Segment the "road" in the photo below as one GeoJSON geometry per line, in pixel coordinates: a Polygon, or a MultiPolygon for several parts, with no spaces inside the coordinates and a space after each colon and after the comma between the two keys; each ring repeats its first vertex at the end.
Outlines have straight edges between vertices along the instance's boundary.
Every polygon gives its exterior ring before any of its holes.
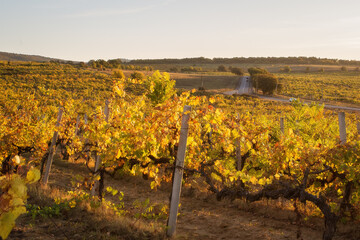
{"type": "MultiPolygon", "coordinates": [[[[239,94],[253,94],[253,92],[251,80],[250,76],[244,76],[239,79],[239,81],[238,86],[232,91],[225,92],[224,94],[228,95],[239,94]]],[[[334,109],[339,109],[353,111],[359,111],[360,113],[360,108],[352,107],[341,106],[331,105],[325,104],[324,106],[325,108],[334,109]]],[[[269,96],[257,95],[259,98],[272,101],[276,101],[290,103],[288,99],[273,97],[269,96]]],[[[306,101],[305,99],[304,103],[309,104],[312,102],[310,101],[306,101]]]]}
{"type": "Polygon", "coordinates": [[[238,94],[252,94],[252,92],[251,81],[250,76],[242,76],[241,78],[240,76],[239,82],[235,90],[230,91],[223,93],[227,95],[238,94]]]}

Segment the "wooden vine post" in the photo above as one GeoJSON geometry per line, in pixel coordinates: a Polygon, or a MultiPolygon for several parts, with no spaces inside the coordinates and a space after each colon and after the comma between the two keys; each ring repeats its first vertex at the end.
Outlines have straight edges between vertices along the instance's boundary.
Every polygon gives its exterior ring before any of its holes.
{"type": "Polygon", "coordinates": [[[280,129],[282,134],[284,134],[285,130],[284,123],[284,119],[282,116],[280,119],[280,129]]]}
{"type": "MultiPolygon", "coordinates": [[[[53,161],[53,157],[55,153],[55,149],[56,143],[58,136],[58,132],[59,131],[55,130],[53,136],[51,144],[49,148],[49,152],[45,170],[44,176],[42,180],[43,185],[45,185],[46,186],[48,182],[49,176],[51,170],[51,166],[53,161]]],[[[59,107],[59,111],[57,119],[56,127],[59,127],[63,112],[63,108],[59,107]]]]}
{"type": "MultiPolygon", "coordinates": [[[[100,156],[96,151],[95,156],[95,164],[94,171],[95,175],[97,175],[100,167],[101,165],[101,160],[100,156]]],[[[105,117],[105,121],[108,122],[109,118],[109,102],[107,99],[105,102],[105,107],[104,111],[105,117]]],[[[94,184],[91,190],[91,196],[95,196],[96,191],[99,189],[99,181],[97,180],[95,180],[94,184]]]]}
{"type": "Polygon", "coordinates": [[[176,224],[180,199],[181,187],[183,175],[183,171],[186,149],[188,133],[188,128],[189,124],[188,123],[190,116],[191,106],[186,105],[184,108],[182,119],[180,135],[179,143],[174,173],[172,191],[171,195],[170,208],[169,217],[167,225],[167,233],[166,233],[168,237],[172,237],[176,230],[176,224]]]}
{"type": "Polygon", "coordinates": [[[241,152],[240,137],[236,139],[236,155],[237,163],[236,170],[241,171],[243,168],[242,159],[241,152]]]}
{"type": "Polygon", "coordinates": [[[75,131],[75,137],[78,133],[79,126],[80,120],[80,115],[78,115],[76,120],[75,131]]]}
{"type": "Polygon", "coordinates": [[[346,131],[345,114],[345,112],[339,112],[338,115],[339,123],[340,139],[340,144],[345,144],[347,140],[346,131]]]}
{"type": "Polygon", "coordinates": [[[360,122],[358,122],[357,125],[357,129],[359,136],[360,134],[360,122]]]}
{"type": "MultiPolygon", "coordinates": [[[[240,138],[239,136],[236,140],[236,159],[237,161],[236,170],[241,171],[243,168],[241,152],[241,143],[240,138]]],[[[238,113],[238,118],[240,118],[239,114],[238,113]]]]}

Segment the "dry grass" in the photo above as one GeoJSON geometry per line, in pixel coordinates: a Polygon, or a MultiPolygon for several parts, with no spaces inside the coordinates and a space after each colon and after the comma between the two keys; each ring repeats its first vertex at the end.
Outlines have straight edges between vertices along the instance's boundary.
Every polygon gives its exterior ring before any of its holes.
{"type": "MultiPolygon", "coordinates": [[[[85,203],[68,210],[63,210],[59,216],[51,217],[43,217],[39,216],[34,219],[28,215],[24,215],[19,218],[16,226],[8,239],[80,239],[154,239],[164,239],[164,228],[160,224],[147,222],[141,219],[136,219],[125,216],[117,216],[111,211],[104,207],[99,207],[95,209],[90,207],[89,203],[85,203]]],[[[54,202],[53,198],[57,197],[68,198],[67,194],[63,191],[56,188],[43,189],[38,187],[31,189],[29,193],[30,197],[28,203],[40,206],[52,206],[54,202]]]]}
{"type": "MultiPolygon", "coordinates": [[[[81,164],[61,161],[56,157],[50,177],[50,185],[45,188],[39,185],[30,186],[28,193],[28,204],[39,206],[42,208],[57,206],[60,210],[60,214],[53,216],[45,212],[45,216],[37,216],[34,218],[29,214],[22,215],[17,221],[17,225],[13,230],[8,239],[10,240],[25,239],[43,239],[47,240],[58,239],[73,239],[77,240],[84,239],[149,239],[165,239],[165,221],[153,221],[141,218],[136,218],[131,214],[116,215],[114,211],[110,209],[104,204],[96,207],[92,206],[90,200],[82,201],[72,208],[65,207],[60,204],[55,204],[55,199],[61,199],[65,201],[74,197],[67,191],[79,189],[71,185],[76,175],[80,175],[84,176],[88,175],[86,168],[81,164]]],[[[126,203],[126,209],[129,213],[132,207],[131,203],[126,203]]],[[[115,203],[114,197],[110,200],[115,203]]],[[[108,201],[112,197],[106,197],[108,201]]],[[[118,204],[120,199],[117,199],[118,204]]]]}

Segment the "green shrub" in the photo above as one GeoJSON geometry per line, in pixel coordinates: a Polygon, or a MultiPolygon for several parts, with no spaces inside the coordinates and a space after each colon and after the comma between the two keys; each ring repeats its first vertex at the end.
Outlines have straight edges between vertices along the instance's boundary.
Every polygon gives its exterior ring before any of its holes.
{"type": "Polygon", "coordinates": [[[257,74],[252,77],[258,89],[262,90],[263,94],[273,94],[276,88],[278,81],[277,77],[271,74],[257,74]]]}
{"type": "Polygon", "coordinates": [[[125,76],[122,70],[116,70],[114,71],[113,72],[113,77],[120,79],[125,79],[125,76]]]}
{"type": "Polygon", "coordinates": [[[245,74],[243,70],[241,68],[237,67],[232,67],[231,70],[231,72],[237,75],[242,76],[245,74]]]}
{"type": "Polygon", "coordinates": [[[143,80],[145,77],[145,75],[141,72],[136,71],[134,72],[130,75],[131,80],[132,79],[143,80]]]}
{"type": "Polygon", "coordinates": [[[147,98],[148,96],[154,105],[161,103],[162,103],[174,95],[176,91],[174,88],[175,84],[175,81],[170,79],[170,75],[169,74],[165,72],[162,75],[159,71],[155,71],[152,76],[148,77],[145,83],[146,87],[148,90],[147,98]]]}
{"type": "Polygon", "coordinates": [[[281,72],[290,73],[292,71],[290,67],[291,66],[284,66],[284,67],[280,69],[281,72]]]}
{"type": "Polygon", "coordinates": [[[179,71],[177,67],[171,67],[169,70],[169,72],[175,72],[175,73],[179,71]]]}
{"type": "Polygon", "coordinates": [[[202,68],[200,67],[195,67],[191,66],[189,67],[185,67],[181,69],[181,72],[201,72],[202,70],[202,68]]]}
{"type": "Polygon", "coordinates": [[[249,74],[252,76],[258,74],[269,74],[269,72],[265,69],[252,67],[248,69],[249,74]]]}
{"type": "Polygon", "coordinates": [[[218,66],[217,71],[220,72],[227,72],[227,68],[223,65],[219,65],[221,66],[218,66]]]}

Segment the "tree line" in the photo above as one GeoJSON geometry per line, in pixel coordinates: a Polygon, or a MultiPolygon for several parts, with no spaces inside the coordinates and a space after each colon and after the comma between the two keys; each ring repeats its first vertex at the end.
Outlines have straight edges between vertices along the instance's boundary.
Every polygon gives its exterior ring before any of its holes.
{"type": "Polygon", "coordinates": [[[199,57],[195,58],[169,59],[145,59],[131,60],[130,63],[133,64],[305,64],[328,65],[353,65],[360,66],[360,61],[354,60],[345,60],[324,58],[310,57],[245,57],[223,58],[212,58],[199,57]]]}

